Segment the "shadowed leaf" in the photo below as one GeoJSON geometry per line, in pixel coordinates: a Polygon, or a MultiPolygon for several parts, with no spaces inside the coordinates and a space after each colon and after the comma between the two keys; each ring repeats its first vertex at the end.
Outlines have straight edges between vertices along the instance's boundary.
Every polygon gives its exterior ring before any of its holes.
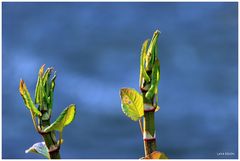
{"type": "Polygon", "coordinates": [[[49,102],[49,109],[52,110],[53,99],[53,95],[55,86],[56,72],[55,71],[53,78],[51,79],[50,86],[49,102]]]}
{"type": "Polygon", "coordinates": [[[40,154],[49,159],[50,159],[50,156],[49,155],[47,145],[46,147],[45,142],[38,142],[40,143],[36,143],[31,147],[24,152],[27,153],[31,153],[29,152],[40,154]]]}
{"type": "MultiPolygon", "coordinates": [[[[159,62],[158,59],[157,59],[154,64],[153,67],[151,79],[151,85],[145,96],[146,96],[147,99],[153,99],[151,98],[155,95],[153,94],[157,94],[158,90],[158,85],[160,78],[159,62]]],[[[157,99],[156,101],[158,102],[157,99]]]]}

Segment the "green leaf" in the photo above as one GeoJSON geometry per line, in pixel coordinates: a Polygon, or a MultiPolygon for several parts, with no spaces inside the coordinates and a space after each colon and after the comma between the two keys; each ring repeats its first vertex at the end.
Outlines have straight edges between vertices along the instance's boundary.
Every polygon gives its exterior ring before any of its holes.
{"type": "Polygon", "coordinates": [[[156,54],[155,53],[155,49],[157,45],[157,42],[160,32],[159,30],[156,30],[154,33],[148,49],[146,57],[146,67],[147,69],[151,69],[155,61],[156,54]]]}
{"type": "Polygon", "coordinates": [[[147,73],[146,72],[145,68],[144,64],[145,66],[145,61],[147,49],[148,41],[149,41],[148,39],[143,43],[142,47],[140,59],[140,76],[139,85],[141,88],[142,84],[142,79],[143,81],[142,77],[143,78],[148,82],[150,81],[150,79],[147,73]]]}
{"type": "Polygon", "coordinates": [[[57,130],[61,132],[63,131],[63,128],[72,122],[75,116],[76,108],[74,104],[69,105],[66,109],[65,107],[64,111],[58,116],[60,117],[56,118],[58,119],[43,131],[48,132],[55,130],[57,130]]]}
{"type": "Polygon", "coordinates": [[[46,147],[45,142],[38,142],[40,143],[36,143],[31,147],[25,151],[25,153],[29,153],[30,152],[40,154],[49,159],[50,159],[50,156],[49,155],[47,145],[46,147]]]}
{"type": "MultiPolygon", "coordinates": [[[[153,99],[151,98],[155,95],[154,94],[156,95],[158,91],[158,85],[160,78],[160,74],[159,65],[160,67],[159,62],[157,58],[156,60],[153,67],[151,79],[151,85],[148,91],[145,96],[146,96],[147,99],[153,99]]],[[[156,102],[158,102],[157,100],[156,102]]]]}
{"type": "Polygon", "coordinates": [[[43,89],[43,96],[45,100],[45,102],[49,102],[48,99],[50,92],[50,87],[49,80],[51,73],[53,69],[54,68],[47,68],[47,69],[44,74],[42,78],[42,83],[44,88],[43,89]]]}
{"type": "MultiPolygon", "coordinates": [[[[157,83],[155,87],[155,104],[157,107],[158,103],[158,86],[160,79],[160,61],[158,61],[158,64],[157,71],[158,69],[156,77],[158,79],[156,81],[157,83]]],[[[158,59],[157,58],[157,60],[158,60],[158,59]]]]}
{"type": "Polygon", "coordinates": [[[53,69],[52,66],[51,68],[47,68],[47,69],[44,74],[42,78],[43,80],[43,85],[45,86],[46,83],[48,83],[49,78],[53,69]]]}
{"type": "Polygon", "coordinates": [[[42,91],[41,93],[42,89],[42,85],[43,87],[42,82],[42,78],[44,70],[45,64],[43,64],[39,70],[38,79],[35,90],[35,104],[42,104],[42,91]]]}
{"type": "Polygon", "coordinates": [[[55,71],[53,78],[51,79],[50,86],[49,102],[49,108],[51,111],[53,102],[53,97],[55,86],[56,73],[55,71]]]}
{"type": "Polygon", "coordinates": [[[42,115],[40,111],[38,111],[38,110],[35,106],[33,102],[26,86],[25,82],[22,80],[20,80],[19,90],[22,97],[27,108],[35,115],[41,116],[42,115]]]}
{"type": "Polygon", "coordinates": [[[122,110],[124,114],[134,121],[138,121],[144,114],[143,99],[141,95],[135,90],[130,88],[123,88],[120,90],[121,104],[122,110]]]}

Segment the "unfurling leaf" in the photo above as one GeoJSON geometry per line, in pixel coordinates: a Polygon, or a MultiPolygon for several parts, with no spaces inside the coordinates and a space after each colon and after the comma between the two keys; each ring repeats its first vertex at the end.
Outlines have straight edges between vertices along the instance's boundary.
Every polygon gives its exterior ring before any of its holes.
{"type": "Polygon", "coordinates": [[[159,65],[160,67],[158,59],[156,59],[155,63],[154,63],[152,72],[151,81],[151,85],[148,91],[145,96],[146,96],[147,99],[151,99],[154,95],[155,94],[157,94],[158,89],[158,85],[160,78],[160,72],[159,65]]]}
{"type": "Polygon", "coordinates": [[[121,104],[122,110],[124,114],[134,121],[138,121],[144,114],[143,99],[141,95],[135,90],[130,88],[123,88],[120,90],[121,104]]]}
{"type": "Polygon", "coordinates": [[[54,75],[52,79],[50,81],[51,72],[52,74],[53,69],[52,67],[48,68],[47,68],[45,72],[44,71],[45,64],[39,69],[38,80],[36,85],[35,94],[35,104],[38,104],[39,106],[39,110],[42,111],[48,111],[48,113],[49,117],[44,117],[48,120],[51,115],[52,108],[53,94],[55,83],[56,74],[54,72],[54,75]]]}
{"type": "Polygon", "coordinates": [[[149,40],[148,39],[143,43],[142,47],[140,59],[140,77],[139,84],[140,88],[142,85],[143,77],[148,83],[150,80],[150,79],[147,73],[146,72],[145,67],[145,63],[147,48],[148,42],[149,40]]]}
{"type": "Polygon", "coordinates": [[[56,72],[55,71],[53,78],[51,79],[50,86],[49,102],[49,109],[52,110],[53,99],[53,95],[55,86],[56,72]]]}
{"type": "Polygon", "coordinates": [[[155,59],[157,56],[155,52],[157,44],[157,42],[160,32],[159,30],[156,30],[154,33],[148,49],[146,57],[146,69],[151,69],[155,61],[155,59]]]}
{"type": "Polygon", "coordinates": [[[49,155],[47,145],[46,147],[45,142],[38,142],[40,143],[36,143],[31,147],[25,151],[25,153],[29,153],[30,152],[40,154],[49,159],[50,159],[50,156],[49,155]]]}
{"type": "Polygon", "coordinates": [[[164,153],[157,151],[155,151],[145,157],[142,159],[168,159],[168,158],[164,153]]]}
{"type": "Polygon", "coordinates": [[[41,116],[42,115],[40,111],[38,111],[38,110],[35,106],[33,102],[26,86],[25,82],[22,80],[20,80],[19,90],[22,97],[27,108],[35,115],[41,116]]]}
{"type": "Polygon", "coordinates": [[[35,104],[42,104],[42,96],[43,98],[42,93],[42,89],[43,87],[42,83],[42,79],[44,71],[45,64],[43,64],[39,70],[38,78],[35,90],[35,104]]]}
{"type": "Polygon", "coordinates": [[[51,73],[51,71],[54,69],[52,68],[47,68],[47,69],[44,74],[42,78],[43,91],[42,89],[43,93],[43,94],[45,102],[48,102],[49,104],[48,96],[49,98],[50,91],[50,87],[49,80],[51,73]]]}
{"type": "Polygon", "coordinates": [[[61,132],[63,131],[63,128],[72,122],[75,116],[76,108],[74,104],[69,105],[67,108],[64,109],[64,110],[59,116],[54,123],[53,123],[43,131],[47,132],[54,130],[57,130],[61,132]]]}

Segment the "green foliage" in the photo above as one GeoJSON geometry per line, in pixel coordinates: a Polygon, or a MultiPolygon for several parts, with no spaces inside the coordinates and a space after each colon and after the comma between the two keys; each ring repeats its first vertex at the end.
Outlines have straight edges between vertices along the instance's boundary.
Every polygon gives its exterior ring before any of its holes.
{"type": "Polygon", "coordinates": [[[129,88],[125,88],[121,89],[120,95],[121,99],[121,106],[124,113],[126,115],[135,121],[139,120],[139,124],[143,135],[147,140],[146,134],[150,134],[152,136],[149,138],[154,138],[150,144],[146,139],[144,145],[145,157],[140,159],[165,159],[167,158],[165,154],[157,151],[156,150],[155,131],[154,116],[154,112],[157,112],[160,108],[158,105],[158,84],[160,80],[160,63],[158,59],[158,48],[157,44],[160,31],[156,30],[154,33],[149,46],[148,45],[149,40],[144,41],[141,51],[140,64],[140,68],[139,85],[142,92],[141,96],[136,90],[129,88]],[[144,116],[143,121],[145,126],[142,126],[142,122],[141,117],[144,116]]]}
{"type": "Polygon", "coordinates": [[[51,115],[52,107],[53,94],[55,83],[56,74],[54,72],[54,75],[52,79],[50,81],[51,72],[52,74],[53,68],[46,68],[48,69],[44,72],[45,63],[40,69],[39,71],[37,85],[36,83],[35,96],[35,103],[39,105],[40,110],[48,111],[48,114],[45,114],[45,119],[49,119],[50,115],[51,115]]]}
{"type": "Polygon", "coordinates": [[[49,109],[52,110],[53,100],[53,96],[55,85],[56,73],[54,73],[54,75],[50,82],[50,87],[49,100],[49,109]]]}
{"type": "Polygon", "coordinates": [[[72,122],[75,116],[76,109],[75,105],[71,104],[71,105],[64,109],[62,113],[59,116],[54,123],[53,123],[43,131],[48,132],[49,132],[53,130],[57,130],[61,132],[63,131],[63,128],[72,122]]]}
{"type": "Polygon", "coordinates": [[[45,63],[40,69],[39,71],[38,78],[35,90],[35,104],[40,104],[41,106],[42,102],[42,76],[44,71],[45,63]]]}
{"type": "Polygon", "coordinates": [[[48,154],[48,149],[45,143],[46,142],[39,142],[37,143],[36,143],[31,147],[24,152],[27,153],[31,153],[29,152],[40,154],[49,159],[50,159],[49,152],[48,154]]]}
{"type": "Polygon", "coordinates": [[[62,135],[62,131],[65,126],[71,123],[74,118],[76,109],[75,105],[71,105],[63,111],[59,117],[54,123],[50,125],[50,120],[52,111],[53,99],[54,89],[55,87],[56,73],[54,73],[54,76],[50,79],[53,69],[52,67],[47,69],[44,73],[45,64],[40,67],[38,74],[38,77],[35,90],[35,99],[34,104],[23,80],[20,81],[19,91],[23,99],[25,104],[30,111],[35,129],[41,134],[45,142],[46,143],[39,143],[35,144],[25,152],[34,152],[42,154],[46,157],[48,154],[48,158],[55,159],[60,159],[60,155],[59,152],[60,146],[63,142],[62,135]],[[56,137],[55,130],[60,131],[59,139],[57,142],[56,137]],[[52,149],[57,149],[50,153],[47,152],[52,149]],[[38,125],[36,122],[36,114],[38,117],[38,125]],[[38,108],[35,107],[38,106],[38,108]]]}
{"type": "Polygon", "coordinates": [[[143,44],[142,47],[140,61],[140,73],[139,86],[143,85],[142,84],[143,77],[148,83],[150,80],[150,79],[147,73],[146,74],[145,66],[145,62],[147,50],[148,41],[150,40],[146,40],[143,44]]]}
{"type": "Polygon", "coordinates": [[[155,54],[156,50],[157,42],[160,32],[159,30],[158,30],[154,32],[153,36],[148,49],[146,57],[146,69],[149,70],[151,69],[155,61],[155,58],[159,57],[158,56],[156,52],[155,54]]]}
{"type": "Polygon", "coordinates": [[[121,102],[121,106],[124,114],[134,121],[138,121],[144,114],[143,103],[143,99],[141,95],[135,90],[130,88],[122,88],[120,91],[121,102]]]}
{"type": "Polygon", "coordinates": [[[42,115],[40,111],[36,108],[33,102],[26,86],[25,82],[22,80],[20,80],[19,90],[22,97],[27,108],[35,115],[41,116],[42,115]]]}
{"type": "Polygon", "coordinates": [[[159,65],[160,67],[158,59],[156,59],[155,64],[154,62],[151,78],[151,85],[145,96],[146,96],[147,99],[151,99],[155,93],[157,96],[158,89],[158,85],[160,77],[160,70],[159,65]]]}

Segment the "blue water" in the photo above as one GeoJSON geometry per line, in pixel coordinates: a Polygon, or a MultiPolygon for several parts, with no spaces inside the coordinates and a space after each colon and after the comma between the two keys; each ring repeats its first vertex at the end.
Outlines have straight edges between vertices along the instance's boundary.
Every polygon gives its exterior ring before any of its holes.
{"type": "Polygon", "coordinates": [[[2,10],[3,16],[3,38],[2,95],[3,102],[2,111],[2,158],[43,158],[39,155],[31,154],[25,154],[24,151],[33,144],[42,140],[40,136],[34,131],[29,111],[25,107],[18,91],[19,80],[23,77],[33,97],[38,70],[41,65],[53,66],[57,72],[57,76],[54,100],[53,121],[65,107],[72,103],[77,104],[77,114],[73,123],[64,129],[64,143],[61,149],[62,158],[73,158],[77,159],[92,158],[139,158],[144,155],[142,137],[137,123],[133,122],[122,113],[119,96],[119,89],[123,87],[130,87],[138,89],[139,66],[139,58],[141,45],[145,39],[150,38],[156,29],[160,29],[162,33],[159,38],[159,55],[161,63],[161,80],[159,86],[159,103],[161,107],[160,111],[156,113],[157,140],[158,150],[164,152],[171,158],[191,158],[195,159],[224,158],[238,158],[238,123],[237,119],[238,105],[237,85],[238,81],[238,57],[237,52],[238,46],[237,27],[237,3],[9,3],[4,2],[2,10]],[[233,155],[217,155],[221,152],[233,153],[233,155]]]}

